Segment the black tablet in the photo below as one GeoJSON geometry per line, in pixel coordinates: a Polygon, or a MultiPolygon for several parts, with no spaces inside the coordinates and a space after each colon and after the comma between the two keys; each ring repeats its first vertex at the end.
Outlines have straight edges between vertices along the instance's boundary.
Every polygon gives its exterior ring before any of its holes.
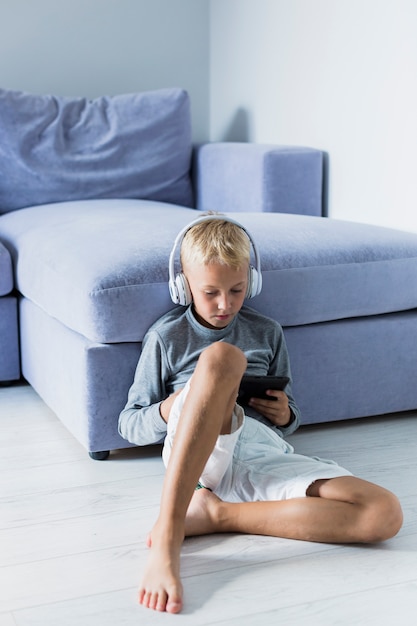
{"type": "Polygon", "coordinates": [[[248,375],[244,375],[241,381],[237,402],[247,404],[250,398],[254,397],[272,400],[276,400],[272,396],[268,396],[265,392],[269,389],[280,390],[284,390],[289,381],[288,377],[267,376],[267,375],[260,376],[248,375]]]}

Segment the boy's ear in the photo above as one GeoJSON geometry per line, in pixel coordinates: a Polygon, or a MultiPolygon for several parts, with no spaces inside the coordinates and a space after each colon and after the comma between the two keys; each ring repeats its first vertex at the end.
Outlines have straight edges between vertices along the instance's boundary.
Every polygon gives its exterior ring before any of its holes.
{"type": "Polygon", "coordinates": [[[181,272],[176,275],[174,279],[169,281],[169,287],[171,298],[174,304],[178,304],[184,306],[188,306],[192,301],[192,296],[188,281],[185,275],[181,272]]]}

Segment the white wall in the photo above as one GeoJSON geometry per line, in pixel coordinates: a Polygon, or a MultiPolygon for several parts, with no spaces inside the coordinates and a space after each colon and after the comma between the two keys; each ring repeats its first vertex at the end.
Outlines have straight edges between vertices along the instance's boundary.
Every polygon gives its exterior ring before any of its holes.
{"type": "Polygon", "coordinates": [[[187,88],[191,97],[195,141],[227,139],[316,146],[330,154],[329,213],[331,217],[375,223],[417,231],[417,4],[414,0],[0,0],[0,87],[27,91],[89,97],[177,85],[187,88]]]}
{"type": "Polygon", "coordinates": [[[417,231],[417,2],[413,0],[211,0],[211,140],[231,139],[313,146],[328,152],[330,161],[329,212],[331,217],[372,223],[417,231]]]}
{"type": "Polygon", "coordinates": [[[196,140],[208,139],[209,130],[209,0],[0,0],[0,87],[38,93],[55,93],[59,95],[92,97],[175,86],[186,87],[191,97],[194,135],[196,140]]]}

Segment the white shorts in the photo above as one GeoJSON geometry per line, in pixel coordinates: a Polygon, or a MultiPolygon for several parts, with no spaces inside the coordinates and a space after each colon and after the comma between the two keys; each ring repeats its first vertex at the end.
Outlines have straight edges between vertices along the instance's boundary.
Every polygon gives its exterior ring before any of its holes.
{"type": "MultiPolygon", "coordinates": [[[[272,429],[255,419],[244,415],[243,410],[239,405],[235,405],[234,417],[232,421],[232,434],[219,435],[216,444],[200,478],[200,483],[211,490],[222,499],[231,502],[240,502],[282,500],[299,497],[305,497],[309,486],[318,480],[353,475],[333,461],[295,454],[294,448],[272,429]]],[[[163,462],[167,466],[177,425],[184,401],[190,387],[192,378],[175,400],[168,421],[168,430],[163,449],[163,462]]]]}
{"type": "MultiPolygon", "coordinates": [[[[231,434],[219,435],[214,448],[207,462],[199,481],[200,484],[214,491],[221,481],[232,462],[234,449],[240,433],[241,433],[245,416],[242,408],[236,404],[233,412],[232,421],[231,434]]],[[[179,418],[185,399],[190,387],[192,379],[191,377],[182,391],[177,397],[174,402],[169,415],[167,434],[164,444],[162,455],[165,466],[167,466],[171,451],[179,418]]]]}

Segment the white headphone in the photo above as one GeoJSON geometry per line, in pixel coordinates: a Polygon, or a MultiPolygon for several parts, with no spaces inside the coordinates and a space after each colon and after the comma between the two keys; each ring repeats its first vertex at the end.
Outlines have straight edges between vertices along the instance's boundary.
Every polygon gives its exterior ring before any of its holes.
{"type": "Polygon", "coordinates": [[[256,245],[248,231],[240,224],[236,221],[228,217],[220,215],[206,215],[195,220],[189,224],[180,231],[175,240],[169,259],[169,289],[172,301],[176,304],[186,306],[192,303],[192,294],[187,280],[185,276],[182,272],[175,275],[174,267],[176,250],[181,247],[181,244],[185,235],[191,228],[200,223],[212,220],[219,220],[229,222],[237,225],[245,232],[252,246],[255,258],[256,268],[251,265],[249,267],[247,292],[245,298],[251,298],[256,296],[261,292],[262,286],[262,281],[260,257],[256,245]]]}

